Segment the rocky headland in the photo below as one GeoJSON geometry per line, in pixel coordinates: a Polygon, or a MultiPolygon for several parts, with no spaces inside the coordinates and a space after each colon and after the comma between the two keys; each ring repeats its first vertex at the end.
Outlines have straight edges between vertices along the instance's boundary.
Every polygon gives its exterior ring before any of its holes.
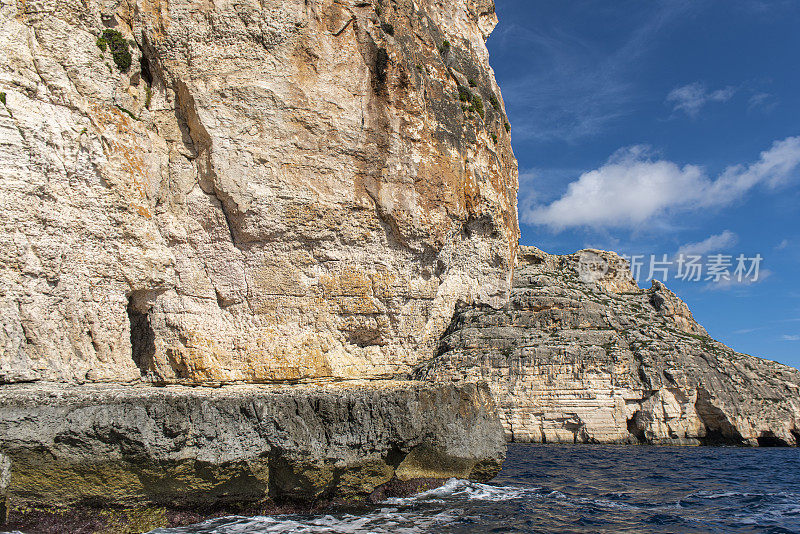
{"type": "Polygon", "coordinates": [[[626,262],[614,253],[590,249],[566,256],[550,255],[534,247],[521,247],[510,300],[503,310],[469,307],[457,313],[443,339],[437,357],[419,367],[417,377],[440,381],[487,380],[499,405],[508,441],[568,443],[642,443],[684,445],[718,444],[762,446],[800,446],[800,371],[791,367],[740,353],[709,337],[705,329],[696,322],[686,304],[657,280],[648,290],[639,288],[626,262]]]}

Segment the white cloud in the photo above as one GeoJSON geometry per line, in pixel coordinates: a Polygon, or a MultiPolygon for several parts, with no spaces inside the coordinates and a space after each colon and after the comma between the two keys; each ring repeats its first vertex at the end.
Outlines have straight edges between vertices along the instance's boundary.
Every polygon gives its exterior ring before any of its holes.
{"type": "Polygon", "coordinates": [[[728,230],[726,230],[719,234],[712,235],[702,241],[693,243],[688,243],[680,247],[677,252],[677,255],[704,255],[722,250],[734,245],[738,242],[738,235],[728,230]]]}
{"type": "Polygon", "coordinates": [[[724,102],[730,99],[736,91],[734,88],[730,87],[709,92],[703,84],[699,83],[694,83],[675,88],[667,96],[666,101],[673,105],[673,111],[681,111],[692,117],[696,117],[702,108],[707,104],[711,102],[724,102]]]}
{"type": "Polygon", "coordinates": [[[789,245],[790,243],[788,239],[783,239],[775,248],[775,250],[781,250],[786,249],[789,245]]]}
{"type": "Polygon", "coordinates": [[[762,152],[758,161],[747,166],[739,165],[729,167],[715,179],[709,178],[701,166],[693,165],[680,166],[670,161],[652,158],[645,147],[637,146],[620,150],[598,169],[584,173],[575,181],[570,183],[565,194],[548,205],[538,205],[527,201],[520,209],[520,217],[524,223],[548,226],[556,231],[579,226],[636,228],[656,217],[689,210],[725,206],[739,199],[758,184],[774,188],[796,177],[800,162],[800,135],[775,142],[769,150],[762,152]]]}
{"type": "Polygon", "coordinates": [[[782,338],[783,340],[788,341],[800,341],[800,335],[783,335],[782,338]]]}

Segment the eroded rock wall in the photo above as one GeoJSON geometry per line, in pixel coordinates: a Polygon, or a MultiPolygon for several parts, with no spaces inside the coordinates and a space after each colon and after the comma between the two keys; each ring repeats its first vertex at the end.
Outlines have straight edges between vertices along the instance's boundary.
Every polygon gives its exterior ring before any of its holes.
{"type": "Polygon", "coordinates": [[[364,382],[311,386],[263,386],[243,385],[214,388],[171,386],[161,388],[95,384],[69,387],[19,384],[6,386],[0,401],[0,467],[0,496],[9,495],[12,523],[39,530],[26,521],[37,510],[59,513],[78,509],[87,521],[103,517],[102,509],[116,510],[122,515],[151,517],[150,529],[166,525],[167,511],[249,511],[254,514],[269,503],[289,501],[312,504],[329,501],[347,502],[383,500],[382,487],[424,479],[431,483],[452,477],[488,480],[498,472],[506,453],[503,433],[487,386],[459,386],[386,381],[364,382]]]}
{"type": "Polygon", "coordinates": [[[523,442],[586,442],[615,443],[800,445],[800,373],[794,368],[736,352],[711,338],[680,299],[657,280],[648,291],[639,288],[625,263],[616,254],[589,249],[569,256],[552,256],[532,247],[521,247],[510,301],[504,310],[470,308],[458,313],[442,341],[439,356],[421,366],[417,376],[438,380],[488,380],[498,403],[508,439],[523,442]]]}
{"type": "Polygon", "coordinates": [[[404,372],[433,353],[459,302],[500,307],[506,298],[518,235],[516,216],[517,174],[500,93],[488,62],[485,40],[497,21],[491,0],[435,1],[271,0],[235,2],[32,0],[0,3],[0,144],[0,207],[0,382],[54,381],[257,382],[306,378],[388,376],[404,372]],[[96,42],[105,29],[114,29],[130,42],[132,65],[124,72],[96,42]]]}

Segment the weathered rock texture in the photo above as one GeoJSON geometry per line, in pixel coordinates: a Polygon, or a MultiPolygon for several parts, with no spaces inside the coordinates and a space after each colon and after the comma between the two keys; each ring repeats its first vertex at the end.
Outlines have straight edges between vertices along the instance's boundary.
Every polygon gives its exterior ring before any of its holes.
{"type": "Polygon", "coordinates": [[[732,443],[759,445],[800,445],[800,372],[794,368],[736,352],[711,338],[693,318],[686,304],[656,280],[648,291],[639,289],[626,264],[614,253],[590,250],[567,256],[552,256],[532,247],[521,247],[510,301],[504,310],[469,308],[457,314],[442,342],[439,356],[419,368],[417,376],[438,380],[487,379],[498,403],[508,439],[523,442],[640,442],[674,444],[732,443]]]}
{"type": "MultiPolygon", "coordinates": [[[[393,480],[468,478],[486,481],[497,473],[506,453],[503,432],[487,387],[472,384],[463,386],[384,381],[306,386],[229,386],[221,388],[141,387],[107,385],[61,386],[27,385],[6,386],[0,399],[0,447],[11,461],[11,478],[7,489],[14,517],[32,509],[65,510],[87,507],[95,509],[138,510],[137,517],[164,518],[163,510],[248,506],[289,499],[310,503],[331,498],[343,501],[367,499],[372,492],[393,480]]],[[[0,485],[8,471],[0,455],[0,485]]],[[[99,512],[85,513],[87,518],[102,517],[99,512]]]]}
{"type": "Polygon", "coordinates": [[[517,175],[500,94],[489,65],[485,39],[496,24],[492,0],[244,0],[239,2],[32,0],[0,3],[0,183],[0,383],[40,380],[80,382],[149,380],[166,383],[252,382],[320,377],[394,376],[433,354],[458,302],[500,306],[505,301],[518,235],[516,216],[517,175]],[[131,42],[132,66],[122,72],[96,41],[110,27],[131,42]],[[459,101],[459,87],[483,98],[459,101]]]}

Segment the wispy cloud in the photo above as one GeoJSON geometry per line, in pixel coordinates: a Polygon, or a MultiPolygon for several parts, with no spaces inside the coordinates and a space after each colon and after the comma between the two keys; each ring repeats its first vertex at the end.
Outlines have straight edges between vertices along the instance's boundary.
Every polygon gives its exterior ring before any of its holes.
{"type": "Polygon", "coordinates": [[[764,329],[764,327],[759,327],[757,328],[749,328],[736,330],[732,332],[733,334],[740,335],[749,334],[754,332],[759,331],[764,329]]]}
{"type": "Polygon", "coordinates": [[[788,341],[800,341],[800,335],[783,335],[781,340],[788,341]]]}
{"type": "Polygon", "coordinates": [[[709,283],[704,287],[706,291],[720,291],[743,290],[749,287],[763,282],[772,276],[773,272],[768,269],[761,269],[756,280],[750,278],[744,277],[740,280],[736,277],[732,276],[728,279],[722,279],[717,282],[709,283]]]}
{"type": "Polygon", "coordinates": [[[702,241],[683,245],[679,248],[676,255],[705,255],[714,252],[720,251],[734,245],[738,242],[738,235],[728,230],[726,230],[719,234],[712,235],[702,241]]]}
{"type": "Polygon", "coordinates": [[[783,239],[775,248],[775,250],[783,250],[787,248],[788,247],[790,243],[788,239],[783,239]]]}
{"type": "MultiPolygon", "coordinates": [[[[637,100],[635,64],[652,49],[663,29],[688,11],[697,8],[698,3],[684,0],[647,3],[647,8],[621,19],[616,9],[605,10],[608,24],[617,24],[621,38],[613,42],[609,40],[591,40],[569,22],[549,21],[526,21],[525,25],[510,23],[502,25],[492,38],[500,40],[504,46],[523,47],[533,60],[526,74],[503,82],[504,101],[515,111],[514,134],[517,140],[534,139],[539,141],[562,140],[570,142],[599,133],[608,123],[633,111],[637,100]]],[[[570,6],[576,17],[565,17],[563,21],[571,21],[580,17],[581,10],[587,10],[587,2],[575,2],[570,6]]],[[[602,18],[594,23],[604,23],[602,18]]]]}
{"type": "Polygon", "coordinates": [[[763,92],[757,92],[748,99],[748,104],[747,109],[750,111],[760,109],[765,112],[768,112],[774,109],[778,103],[773,95],[763,92]]]}
{"type": "Polygon", "coordinates": [[[691,117],[696,117],[704,106],[712,102],[724,102],[730,100],[736,91],[734,87],[728,87],[712,91],[708,91],[703,83],[697,82],[674,88],[667,96],[666,102],[672,105],[675,112],[683,112],[691,117]]]}
{"type": "Polygon", "coordinates": [[[612,227],[636,229],[655,218],[684,211],[726,206],[738,200],[758,185],[774,188],[796,177],[800,166],[800,135],[775,142],[771,148],[761,153],[760,158],[752,164],[730,166],[714,179],[710,178],[701,166],[693,165],[680,166],[674,162],[654,158],[647,147],[635,146],[618,151],[600,168],[584,173],[575,181],[570,183],[565,194],[548,205],[528,204],[520,206],[520,217],[524,223],[548,226],[557,232],[570,227],[612,227]]]}

